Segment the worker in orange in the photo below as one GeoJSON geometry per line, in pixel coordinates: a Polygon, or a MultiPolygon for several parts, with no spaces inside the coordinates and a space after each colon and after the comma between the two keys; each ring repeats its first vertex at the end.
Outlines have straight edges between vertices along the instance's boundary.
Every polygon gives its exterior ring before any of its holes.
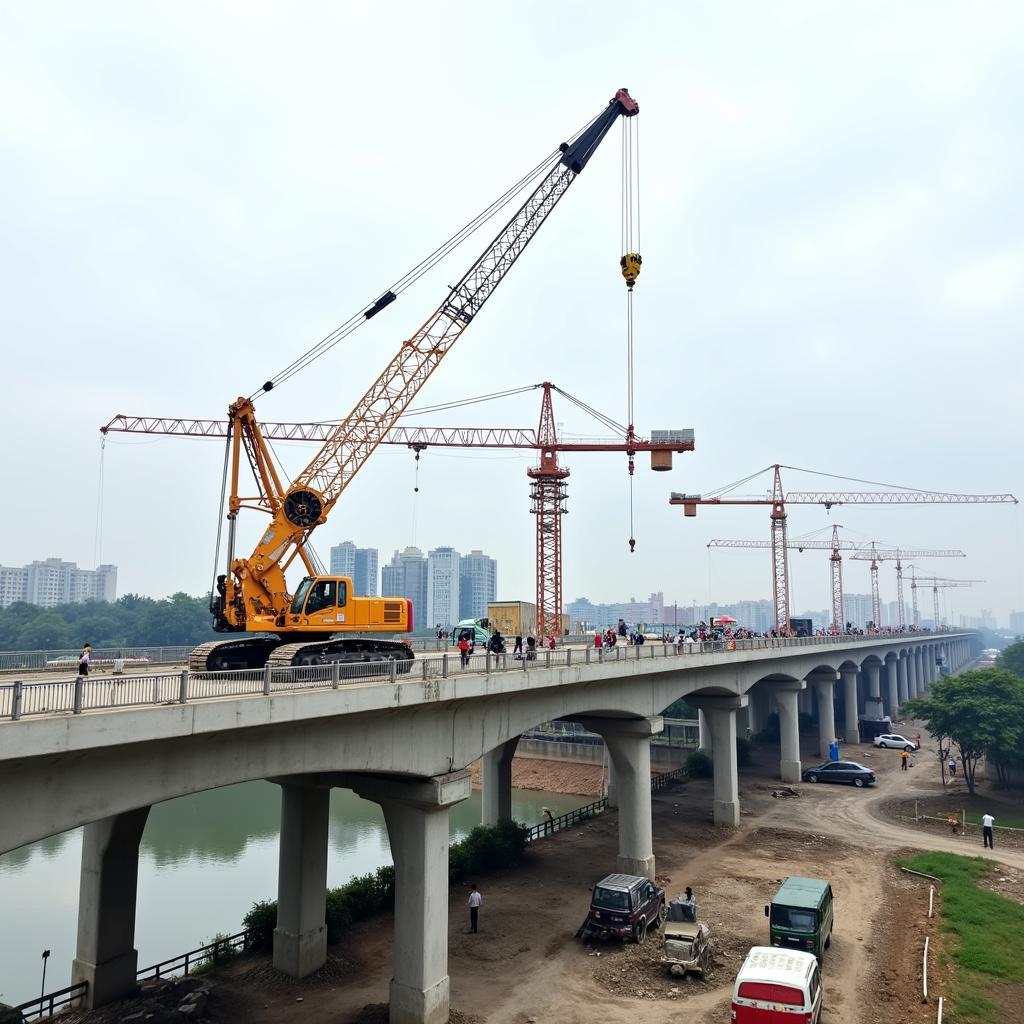
{"type": "Polygon", "coordinates": [[[901,770],[906,771],[908,767],[909,754],[906,750],[902,750],[900,755],[901,759],[901,770]]]}

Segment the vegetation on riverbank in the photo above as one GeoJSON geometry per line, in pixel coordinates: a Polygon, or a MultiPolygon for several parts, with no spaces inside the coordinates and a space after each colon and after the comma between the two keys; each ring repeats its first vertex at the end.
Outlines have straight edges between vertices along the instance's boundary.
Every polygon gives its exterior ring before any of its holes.
{"type": "Polygon", "coordinates": [[[955,937],[955,941],[947,946],[947,955],[958,967],[951,990],[952,1013],[946,1019],[961,1024],[998,1024],[1006,1020],[1005,1011],[1014,989],[1024,984],[1024,906],[977,884],[994,870],[991,861],[941,852],[925,852],[900,862],[902,866],[943,879],[941,913],[946,931],[955,937]]]}
{"type": "MultiPolygon", "coordinates": [[[[493,826],[477,825],[464,840],[449,845],[449,879],[451,883],[463,882],[513,865],[520,861],[527,844],[528,826],[515,822],[503,822],[493,826]]],[[[344,885],[327,891],[326,922],[329,943],[338,941],[353,923],[393,909],[395,886],[395,868],[388,864],[372,873],[354,878],[344,885]]],[[[264,900],[255,903],[243,919],[243,926],[250,934],[248,948],[271,949],[277,917],[277,900],[264,900]]]]}

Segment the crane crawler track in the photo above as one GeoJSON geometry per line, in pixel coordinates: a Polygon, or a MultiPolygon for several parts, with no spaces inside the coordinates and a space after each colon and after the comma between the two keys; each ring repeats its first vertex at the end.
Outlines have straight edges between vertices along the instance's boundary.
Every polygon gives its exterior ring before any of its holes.
{"type": "Polygon", "coordinates": [[[243,638],[210,642],[200,645],[190,653],[188,665],[189,671],[197,673],[238,669],[263,669],[274,649],[284,643],[281,637],[248,636],[243,638]]]}
{"type": "Polygon", "coordinates": [[[378,639],[371,637],[336,637],[330,640],[281,644],[270,653],[267,663],[274,667],[308,667],[326,665],[337,661],[344,666],[396,661],[396,671],[403,675],[411,670],[414,657],[412,650],[403,642],[378,639]]]}

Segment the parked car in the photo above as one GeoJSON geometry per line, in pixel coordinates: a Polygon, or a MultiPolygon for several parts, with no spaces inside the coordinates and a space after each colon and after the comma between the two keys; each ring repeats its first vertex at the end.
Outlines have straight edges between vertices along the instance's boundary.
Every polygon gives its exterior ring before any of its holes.
{"type": "Polygon", "coordinates": [[[909,752],[914,752],[917,748],[915,742],[911,739],[899,734],[881,734],[874,738],[874,746],[882,748],[892,748],[905,750],[909,752]]]}
{"type": "Polygon", "coordinates": [[[616,873],[606,876],[593,887],[589,914],[575,936],[585,941],[591,938],[615,936],[643,943],[649,930],[657,929],[665,912],[665,890],[643,877],[616,873]]]}
{"type": "Polygon", "coordinates": [[[856,762],[844,761],[825,762],[816,767],[804,770],[802,777],[804,781],[813,783],[822,782],[851,783],[858,787],[872,785],[877,781],[874,772],[868,768],[856,762]]]}
{"type": "Polygon", "coordinates": [[[788,1024],[819,1024],[823,999],[820,966],[812,953],[769,947],[753,947],[749,951],[737,977],[731,1004],[733,1024],[788,1024]]]}

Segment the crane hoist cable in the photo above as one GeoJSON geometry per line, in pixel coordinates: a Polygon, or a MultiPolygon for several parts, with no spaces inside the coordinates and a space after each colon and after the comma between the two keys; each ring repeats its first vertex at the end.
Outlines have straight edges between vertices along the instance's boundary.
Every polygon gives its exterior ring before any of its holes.
{"type": "MultiPolygon", "coordinates": [[[[558,156],[559,148],[547,154],[495,200],[406,272],[378,297],[367,304],[263,384],[249,399],[252,400],[280,385],[331,349],[393,302],[404,291],[432,269],[492,218],[515,198],[527,190],[534,181],[547,170],[552,159],[558,156]]],[[[589,128],[601,115],[597,115],[571,135],[569,141],[573,141],[589,128]]]]}
{"type": "MultiPolygon", "coordinates": [[[[634,134],[634,126],[624,121],[622,127],[621,249],[620,268],[627,287],[626,301],[627,421],[627,444],[635,437],[634,397],[635,387],[635,345],[633,291],[643,261],[639,252],[639,133],[634,134]]],[[[627,448],[629,481],[629,546],[631,554],[635,549],[634,496],[635,451],[627,448]]]]}

